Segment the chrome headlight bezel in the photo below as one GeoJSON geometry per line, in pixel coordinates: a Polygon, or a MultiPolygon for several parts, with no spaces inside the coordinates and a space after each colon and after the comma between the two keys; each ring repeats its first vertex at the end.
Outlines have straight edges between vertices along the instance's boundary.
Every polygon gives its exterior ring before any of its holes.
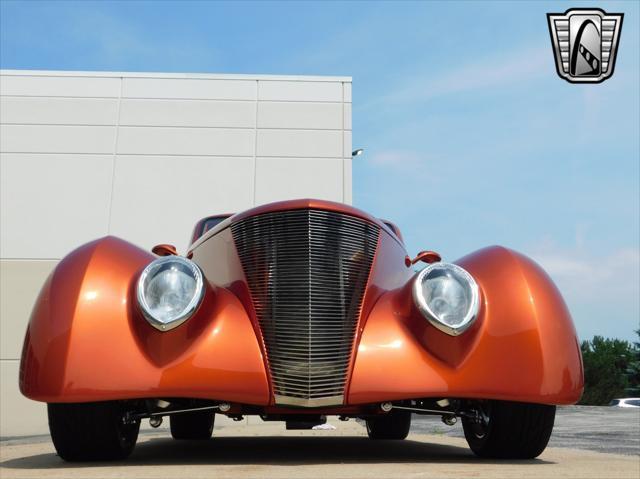
{"type": "Polygon", "coordinates": [[[178,327],[191,317],[200,305],[204,296],[204,284],[203,273],[197,264],[186,258],[178,256],[165,256],[157,259],[148,264],[141,273],[137,283],[136,292],[138,305],[143,315],[149,324],[160,331],[167,331],[178,327]],[[151,274],[157,271],[168,263],[178,263],[187,267],[196,283],[195,293],[185,308],[175,318],[168,322],[161,321],[155,317],[149,308],[145,294],[145,285],[151,274]]]}
{"type": "Polygon", "coordinates": [[[415,305],[425,318],[437,329],[451,336],[457,336],[461,334],[474,324],[478,314],[480,302],[479,293],[479,288],[474,278],[466,270],[459,266],[452,263],[437,262],[431,264],[422,270],[415,277],[412,291],[415,305]],[[471,297],[468,311],[461,321],[455,327],[443,322],[432,310],[423,294],[422,284],[425,277],[434,271],[439,269],[453,272],[465,281],[471,293],[471,297]]]}

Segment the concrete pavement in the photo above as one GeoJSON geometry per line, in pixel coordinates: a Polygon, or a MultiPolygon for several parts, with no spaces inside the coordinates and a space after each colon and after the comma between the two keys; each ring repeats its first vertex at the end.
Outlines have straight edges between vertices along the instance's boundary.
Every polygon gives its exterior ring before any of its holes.
{"type": "Polygon", "coordinates": [[[336,426],[337,430],[317,431],[286,431],[281,423],[226,423],[216,427],[215,439],[204,442],[180,442],[172,440],[166,430],[143,432],[132,456],[126,461],[112,463],[68,464],[58,458],[48,438],[43,437],[28,441],[4,441],[0,450],[0,475],[1,479],[18,478],[99,478],[150,477],[229,478],[359,478],[401,477],[406,478],[447,478],[452,477],[540,479],[545,477],[616,479],[640,477],[640,457],[636,454],[623,455],[550,447],[538,459],[529,461],[486,461],[474,457],[463,439],[442,434],[412,433],[406,441],[369,441],[363,427],[354,421],[344,423],[331,418],[330,423],[336,426]]]}

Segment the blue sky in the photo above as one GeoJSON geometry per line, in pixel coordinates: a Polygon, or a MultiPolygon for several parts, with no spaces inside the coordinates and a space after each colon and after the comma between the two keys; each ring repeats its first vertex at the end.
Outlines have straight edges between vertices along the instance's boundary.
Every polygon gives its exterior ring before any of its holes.
{"type": "Polygon", "coordinates": [[[489,244],[501,244],[528,254],[548,270],[566,297],[582,339],[598,334],[631,339],[640,317],[640,51],[639,2],[355,2],[351,3],[185,2],[21,2],[1,0],[0,66],[6,69],[37,69],[344,75],[353,76],[353,147],[366,147],[366,153],[354,162],[354,205],[395,222],[403,229],[409,252],[434,248],[450,261],[489,244]],[[578,6],[594,6],[625,14],[614,77],[599,85],[572,85],[556,77],[545,14],[578,6]]]}

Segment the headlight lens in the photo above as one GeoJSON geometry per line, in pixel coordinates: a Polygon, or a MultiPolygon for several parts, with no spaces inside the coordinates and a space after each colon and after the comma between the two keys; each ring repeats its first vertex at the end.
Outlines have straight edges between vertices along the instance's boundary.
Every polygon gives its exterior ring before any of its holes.
{"type": "Polygon", "coordinates": [[[452,336],[460,334],[473,324],[478,312],[479,304],[478,286],[472,276],[464,269],[454,264],[446,263],[434,263],[422,270],[415,279],[413,294],[415,304],[425,317],[438,329],[452,336]]]}
{"type": "Polygon", "coordinates": [[[197,308],[203,298],[203,274],[197,265],[188,259],[176,256],[168,256],[156,260],[149,264],[142,272],[137,285],[137,299],[143,314],[150,324],[160,330],[165,331],[176,327],[190,317],[197,308]]]}

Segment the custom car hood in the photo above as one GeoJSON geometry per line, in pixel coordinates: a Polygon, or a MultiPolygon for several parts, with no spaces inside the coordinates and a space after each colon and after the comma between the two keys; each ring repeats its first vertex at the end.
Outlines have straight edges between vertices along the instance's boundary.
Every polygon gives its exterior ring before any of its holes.
{"type": "Polygon", "coordinates": [[[405,262],[406,253],[402,244],[390,228],[381,221],[362,211],[347,205],[318,200],[304,199],[268,204],[234,215],[213,228],[194,244],[189,254],[201,268],[213,287],[223,287],[234,293],[244,305],[263,349],[276,404],[313,407],[342,404],[361,328],[371,306],[383,291],[405,284],[412,275],[405,262]]]}
{"type": "Polygon", "coordinates": [[[334,212],[352,216],[363,219],[377,225],[388,233],[396,237],[396,234],[383,222],[379,219],[361,210],[349,205],[324,200],[312,199],[300,199],[275,202],[255,207],[235,214],[226,219],[206,233],[192,244],[187,255],[192,251],[210,238],[231,225],[249,217],[269,213],[292,210],[310,209],[334,212]]]}

